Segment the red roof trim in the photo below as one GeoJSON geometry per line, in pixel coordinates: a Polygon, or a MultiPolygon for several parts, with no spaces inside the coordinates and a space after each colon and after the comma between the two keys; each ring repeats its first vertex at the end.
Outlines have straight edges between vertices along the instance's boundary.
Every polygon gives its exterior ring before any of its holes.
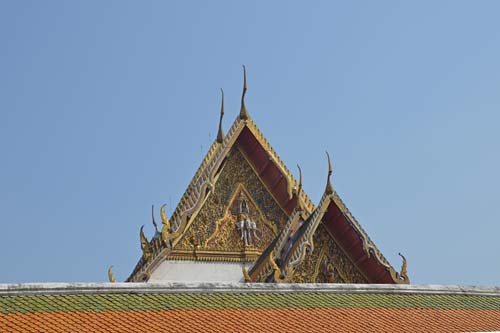
{"type": "Polygon", "coordinates": [[[351,260],[363,273],[372,283],[394,283],[392,278],[388,269],[380,264],[373,255],[368,255],[363,247],[363,240],[353,227],[347,216],[341,212],[340,208],[332,201],[329,205],[322,221],[336,241],[341,247],[351,260]]]}

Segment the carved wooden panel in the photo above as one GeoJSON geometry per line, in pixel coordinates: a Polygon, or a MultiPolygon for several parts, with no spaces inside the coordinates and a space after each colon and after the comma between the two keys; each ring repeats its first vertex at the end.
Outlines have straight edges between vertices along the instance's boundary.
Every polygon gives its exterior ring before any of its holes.
{"type": "Polygon", "coordinates": [[[278,230],[283,227],[287,217],[276,202],[242,154],[236,147],[232,149],[216,181],[213,193],[207,199],[177,246],[175,250],[192,250],[196,245],[197,251],[219,251],[238,252],[245,249],[245,236],[247,239],[247,247],[262,252],[277,234],[278,230]],[[241,220],[248,221],[245,225],[241,225],[241,220]]]}
{"type": "Polygon", "coordinates": [[[313,237],[314,249],[312,253],[306,256],[302,262],[298,265],[292,278],[292,282],[301,283],[370,283],[346,255],[330,235],[324,225],[320,223],[313,237]]]}

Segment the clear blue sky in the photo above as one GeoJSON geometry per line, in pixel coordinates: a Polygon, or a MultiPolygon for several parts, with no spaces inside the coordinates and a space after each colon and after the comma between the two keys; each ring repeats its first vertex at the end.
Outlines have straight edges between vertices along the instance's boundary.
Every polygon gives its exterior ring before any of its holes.
{"type": "Polygon", "coordinates": [[[153,234],[150,216],[150,204],[177,203],[216,133],[220,103],[219,87],[226,89],[226,131],[238,113],[242,82],[241,64],[247,64],[249,87],[246,103],[250,114],[292,171],[299,162],[304,172],[304,188],[316,203],[325,187],[325,149],[334,156],[333,184],[352,212],[395,268],[400,269],[399,251],[407,255],[409,272],[413,283],[500,285],[500,153],[500,1],[325,1],[321,2],[183,1],[1,1],[0,6],[0,254],[0,282],[71,281],[107,281],[107,266],[113,263],[118,280],[128,277],[140,255],[138,231],[143,223],[148,237],[153,234]]]}

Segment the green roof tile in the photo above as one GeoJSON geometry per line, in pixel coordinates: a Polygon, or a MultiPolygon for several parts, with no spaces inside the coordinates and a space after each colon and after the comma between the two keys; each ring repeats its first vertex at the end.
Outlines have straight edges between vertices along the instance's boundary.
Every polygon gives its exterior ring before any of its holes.
{"type": "Polygon", "coordinates": [[[21,312],[63,312],[86,311],[92,312],[132,310],[140,311],[149,310],[180,309],[245,309],[336,308],[392,308],[409,309],[413,308],[428,309],[489,309],[500,310],[500,297],[488,296],[411,294],[407,295],[391,294],[347,294],[304,292],[288,293],[271,292],[267,293],[228,293],[152,294],[66,295],[6,296],[0,298],[0,313],[6,314],[21,312]]]}

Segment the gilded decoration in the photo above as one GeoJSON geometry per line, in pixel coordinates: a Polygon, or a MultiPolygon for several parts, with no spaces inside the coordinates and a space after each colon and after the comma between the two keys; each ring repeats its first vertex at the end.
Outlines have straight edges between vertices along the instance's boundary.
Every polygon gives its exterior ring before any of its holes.
{"type": "Polygon", "coordinates": [[[315,247],[312,253],[306,256],[302,262],[298,265],[292,278],[292,282],[297,283],[369,283],[365,276],[358,270],[330,235],[324,225],[320,223],[314,235],[314,241],[315,247]]]}
{"type": "MultiPolygon", "coordinates": [[[[166,217],[163,206],[161,210],[162,224],[161,233],[153,217],[155,236],[149,242],[141,229],[140,236],[142,256],[127,281],[138,281],[147,280],[150,273],[164,260],[236,261],[254,262],[278,232],[286,226],[287,214],[279,206],[246,159],[245,155],[238,149],[238,139],[245,128],[249,130],[263,149],[267,152],[269,161],[277,167],[286,181],[289,200],[295,195],[299,198],[296,208],[301,214],[291,218],[290,225],[277,243],[280,250],[291,228],[301,219],[305,220],[315,210],[315,206],[297,182],[249,115],[245,105],[246,83],[246,71],[244,68],[244,81],[240,113],[224,137],[222,122],[224,111],[224,100],[223,91],[217,139],[211,146],[181,199],[170,219],[166,217]]],[[[296,268],[293,279],[286,273],[286,282],[367,282],[366,278],[356,268],[322,225],[320,230],[315,230],[318,224],[311,224],[306,232],[308,237],[301,240],[291,258],[287,271],[296,268]]],[[[389,271],[391,277],[395,283],[409,283],[406,258],[399,273],[394,270],[349,211],[333,188],[329,178],[333,171],[328,155],[329,169],[325,194],[330,197],[348,220],[350,226],[361,238],[364,251],[389,271]]],[[[267,261],[254,276],[256,281],[266,280],[273,268],[267,261]]],[[[314,214],[324,213],[322,208],[314,214]]]]}
{"type": "Polygon", "coordinates": [[[223,218],[216,222],[214,232],[205,240],[203,249],[216,250],[241,249],[243,246],[258,249],[261,253],[277,234],[277,228],[275,224],[267,221],[254,202],[245,187],[240,183],[233,194],[230,201],[223,218]]]}
{"type": "Polygon", "coordinates": [[[276,202],[238,149],[234,147],[229,154],[215,184],[213,193],[209,196],[173,251],[175,252],[190,251],[202,252],[206,254],[211,252],[220,254],[221,251],[229,253],[262,252],[271,242],[285,223],[287,217],[276,202]]]}
{"type": "Polygon", "coordinates": [[[115,278],[112,270],[113,266],[110,266],[108,269],[108,279],[110,283],[115,283],[116,281],[116,279],[115,278]]]}

